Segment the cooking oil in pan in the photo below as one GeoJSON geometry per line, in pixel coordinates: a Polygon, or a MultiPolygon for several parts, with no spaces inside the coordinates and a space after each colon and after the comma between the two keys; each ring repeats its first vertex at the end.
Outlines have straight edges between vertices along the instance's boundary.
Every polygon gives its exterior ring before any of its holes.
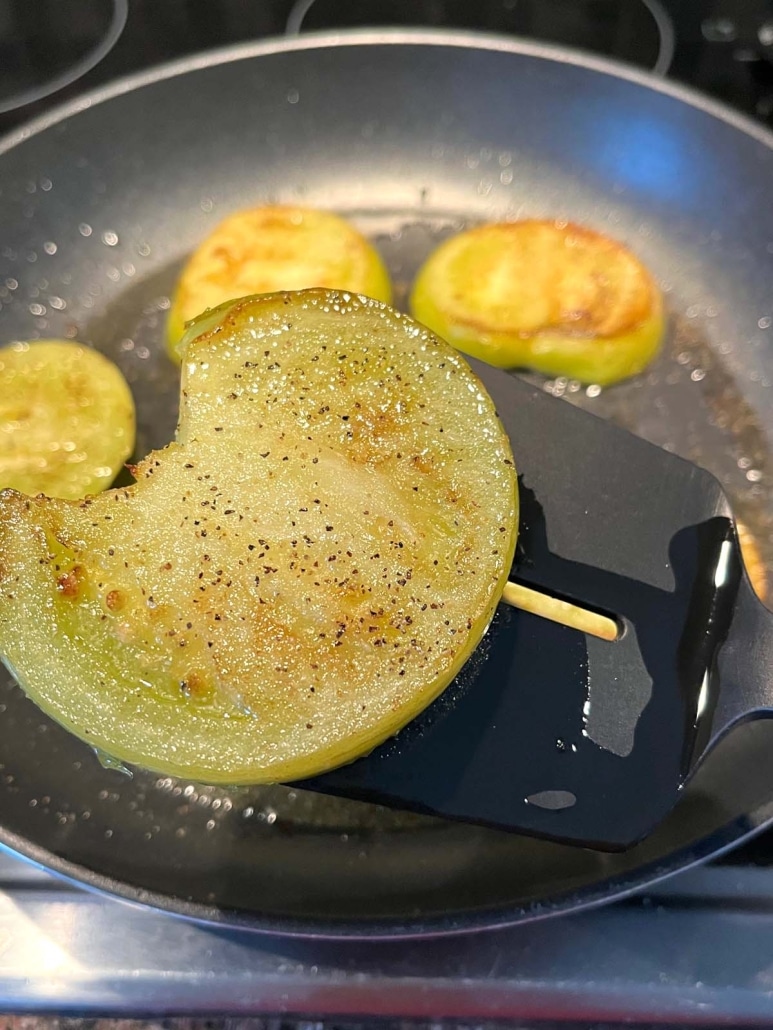
{"type": "Polygon", "coordinates": [[[758,416],[745,399],[724,362],[708,342],[698,323],[681,313],[671,313],[664,348],[655,362],[639,377],[605,390],[562,379],[543,381],[544,389],[609,419],[640,436],[707,469],[719,479],[729,497],[739,526],[742,550],[753,585],[763,600],[767,599],[773,564],[773,490],[770,477],[770,451],[758,416]]]}

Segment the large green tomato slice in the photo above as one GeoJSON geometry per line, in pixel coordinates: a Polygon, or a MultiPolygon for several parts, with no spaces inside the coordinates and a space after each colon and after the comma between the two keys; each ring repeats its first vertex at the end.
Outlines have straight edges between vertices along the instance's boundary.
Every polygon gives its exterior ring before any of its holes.
{"type": "Polygon", "coordinates": [[[487,393],[461,356],[416,323],[378,302],[322,290],[250,298],[221,307],[193,326],[183,344],[180,422],[176,441],[140,462],[137,484],[78,502],[31,498],[10,490],[0,494],[0,652],[32,699],[81,738],[118,759],[167,774],[225,783],[278,781],[314,775],[363,754],[404,725],[446,688],[479,642],[499,600],[512,562],[517,528],[517,487],[510,446],[487,393]]]}

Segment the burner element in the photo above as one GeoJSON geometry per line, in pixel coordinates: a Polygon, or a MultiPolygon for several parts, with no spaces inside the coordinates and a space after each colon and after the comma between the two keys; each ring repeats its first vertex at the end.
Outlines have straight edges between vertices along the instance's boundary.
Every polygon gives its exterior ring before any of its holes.
{"type": "Polygon", "coordinates": [[[296,0],[288,18],[286,29],[288,35],[315,29],[373,26],[425,26],[472,29],[510,34],[566,45],[620,59],[662,74],[668,72],[674,48],[674,36],[669,16],[659,0],[480,0],[473,4],[466,0],[296,0]]]}
{"type": "Polygon", "coordinates": [[[33,103],[65,87],[86,73],[106,56],[120,36],[127,18],[129,0],[33,0],[0,0],[0,113],[8,112],[33,103]]]}

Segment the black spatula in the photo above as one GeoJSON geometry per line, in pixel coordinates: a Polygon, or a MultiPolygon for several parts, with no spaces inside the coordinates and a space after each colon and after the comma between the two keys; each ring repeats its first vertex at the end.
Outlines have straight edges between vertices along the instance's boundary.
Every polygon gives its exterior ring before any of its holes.
{"type": "Polygon", "coordinates": [[[741,720],[773,715],[773,618],[756,598],[744,574],[729,504],[718,482],[705,471],[499,371],[475,363],[510,434],[521,486],[521,535],[512,579],[617,617],[622,629],[615,643],[601,640],[502,605],[476,654],[444,695],[392,740],[351,765],[299,785],[310,789],[605,849],[622,849],[640,840],[670,811],[687,779],[718,739],[741,720]]]}

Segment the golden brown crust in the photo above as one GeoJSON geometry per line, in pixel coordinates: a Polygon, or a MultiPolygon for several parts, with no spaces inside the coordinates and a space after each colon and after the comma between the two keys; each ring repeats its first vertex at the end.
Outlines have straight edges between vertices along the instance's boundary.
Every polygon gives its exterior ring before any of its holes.
{"type": "Polygon", "coordinates": [[[465,234],[456,259],[452,258],[445,272],[453,278],[458,272],[458,279],[442,302],[447,317],[478,333],[508,333],[527,339],[543,333],[557,332],[584,337],[611,338],[633,330],[651,316],[660,295],[648,271],[626,247],[609,237],[576,223],[530,219],[476,227],[465,234]],[[476,283],[469,278],[470,271],[478,283],[499,283],[494,290],[482,290],[475,297],[476,283]]]}
{"type": "Polygon", "coordinates": [[[338,288],[377,295],[383,291],[380,261],[370,245],[354,227],[333,213],[282,205],[269,205],[259,208],[240,211],[225,218],[193,253],[180,278],[175,304],[183,322],[230,299],[288,289],[301,289],[311,287],[338,288]]]}

